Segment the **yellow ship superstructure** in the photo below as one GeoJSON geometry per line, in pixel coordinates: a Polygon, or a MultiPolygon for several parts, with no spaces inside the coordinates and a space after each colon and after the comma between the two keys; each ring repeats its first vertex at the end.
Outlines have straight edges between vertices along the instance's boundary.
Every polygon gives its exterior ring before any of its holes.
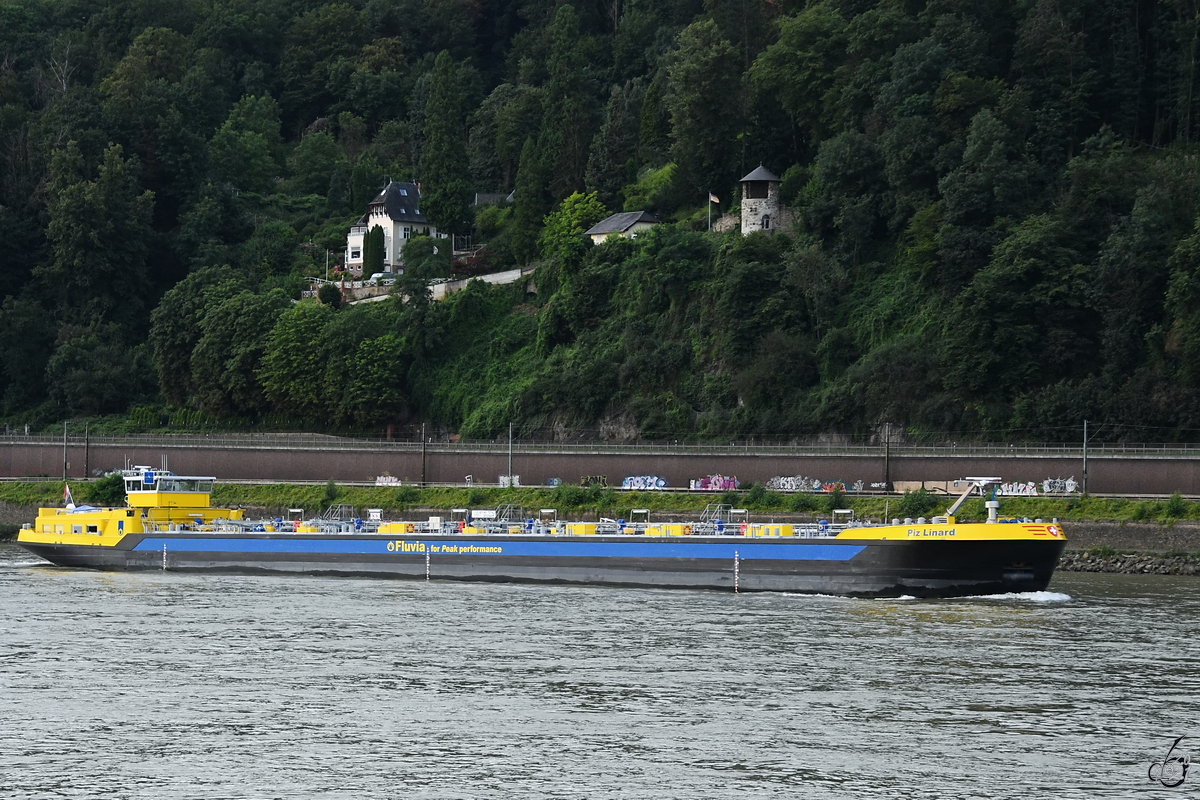
{"type": "Polygon", "coordinates": [[[211,507],[211,494],[215,478],[180,476],[146,467],[122,470],[127,502],[126,507],[99,507],[69,504],[64,508],[40,508],[34,523],[19,532],[19,543],[114,546],[127,535],[157,532],[210,530],[221,521],[239,521],[243,519],[243,511],[211,507]]]}

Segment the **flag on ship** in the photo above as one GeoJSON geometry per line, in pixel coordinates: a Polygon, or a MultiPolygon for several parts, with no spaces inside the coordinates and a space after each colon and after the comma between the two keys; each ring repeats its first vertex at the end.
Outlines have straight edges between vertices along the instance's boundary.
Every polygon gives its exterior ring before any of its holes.
{"type": "Polygon", "coordinates": [[[75,506],[68,484],[64,483],[64,503],[69,509],[75,506]]]}

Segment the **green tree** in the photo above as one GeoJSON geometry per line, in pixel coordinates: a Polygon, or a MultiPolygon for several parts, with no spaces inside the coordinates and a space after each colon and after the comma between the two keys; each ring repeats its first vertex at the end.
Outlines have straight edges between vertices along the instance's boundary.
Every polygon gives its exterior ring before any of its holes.
{"type": "Polygon", "coordinates": [[[148,289],[146,258],[154,199],[152,193],[140,189],[138,164],[132,159],[124,159],[120,145],[109,145],[93,179],[88,176],[77,142],[71,141],[53,156],[47,193],[50,221],[46,231],[54,252],[53,261],[34,270],[51,296],[55,296],[60,318],[81,324],[130,319],[145,307],[148,289]]]}
{"type": "Polygon", "coordinates": [[[834,3],[819,2],[808,6],[796,16],[783,18],[779,23],[779,38],[758,55],[750,71],[751,85],[757,94],[770,94],[776,98],[795,123],[808,129],[815,140],[824,134],[830,121],[829,109],[837,70],[844,58],[847,46],[846,23],[834,3]]]}
{"type": "Polygon", "coordinates": [[[535,256],[541,222],[552,206],[547,189],[547,163],[534,140],[531,136],[526,139],[521,155],[520,165],[516,177],[512,234],[512,247],[514,255],[520,262],[527,262],[535,256]]]}
{"type": "Polygon", "coordinates": [[[363,15],[345,2],[318,6],[296,17],[286,33],[283,56],[279,64],[279,72],[284,84],[283,99],[291,129],[303,129],[336,99],[330,89],[330,75],[340,59],[353,59],[367,38],[363,15]]]}
{"type": "Polygon", "coordinates": [[[363,274],[368,277],[382,271],[385,261],[386,251],[385,232],[381,226],[375,224],[364,237],[363,254],[363,274]]]}
{"type": "Polygon", "coordinates": [[[425,280],[449,276],[450,272],[452,251],[449,240],[418,235],[411,237],[405,243],[402,250],[405,267],[405,275],[418,279],[425,280]]]}
{"type": "Polygon", "coordinates": [[[672,134],[671,157],[680,169],[685,182],[699,198],[704,192],[729,185],[736,177],[734,173],[738,158],[736,140],[741,113],[740,103],[734,101],[742,95],[737,56],[733,46],[723,38],[712,19],[703,19],[690,25],[680,33],[676,52],[668,70],[671,93],[666,100],[671,113],[672,134]]]}
{"type": "Polygon", "coordinates": [[[547,162],[548,189],[554,198],[560,199],[584,189],[584,178],[588,157],[588,151],[596,130],[595,88],[590,77],[582,45],[579,18],[572,4],[562,4],[557,10],[548,32],[551,46],[547,65],[549,77],[544,98],[544,112],[539,144],[547,162]]]}
{"type": "Polygon", "coordinates": [[[334,312],[327,306],[305,302],[294,306],[280,315],[269,336],[266,349],[257,373],[267,397],[276,412],[291,415],[311,422],[325,419],[329,411],[324,389],[325,360],[324,331],[334,312]]]}
{"type": "Polygon", "coordinates": [[[209,142],[209,150],[213,165],[213,175],[217,180],[246,191],[269,193],[274,187],[274,182],[280,171],[279,151],[280,129],[278,104],[270,97],[247,96],[239,100],[224,123],[209,142]]]}
{"type": "Polygon", "coordinates": [[[161,393],[168,403],[181,407],[196,393],[197,387],[192,379],[191,357],[202,335],[201,323],[210,306],[244,288],[244,281],[227,265],[220,267],[209,267],[191,273],[165,294],[151,315],[150,341],[161,393]]]}
{"type": "Polygon", "coordinates": [[[325,283],[320,286],[317,295],[318,299],[323,305],[327,305],[336,310],[341,307],[343,299],[341,290],[334,283],[325,283]]]}
{"type": "Polygon", "coordinates": [[[198,326],[200,335],[190,360],[190,368],[197,401],[202,408],[218,416],[235,414],[254,415],[269,410],[262,378],[260,374],[269,339],[273,335],[280,316],[291,307],[291,301],[283,291],[277,289],[263,294],[243,291],[232,294],[214,294],[198,326]]]}
{"type": "Polygon", "coordinates": [[[406,378],[411,362],[406,341],[394,332],[360,342],[354,351],[349,379],[339,390],[342,413],[358,424],[368,424],[401,420],[408,408],[408,399],[405,392],[406,378]]]}
{"type": "Polygon", "coordinates": [[[587,169],[586,180],[588,189],[595,192],[602,203],[609,208],[618,208],[618,197],[622,187],[636,178],[636,165],[639,119],[639,113],[644,92],[640,87],[631,83],[624,86],[612,86],[605,119],[592,143],[587,169]]]}
{"type": "Polygon", "coordinates": [[[46,309],[34,301],[8,296],[0,309],[0,362],[3,366],[4,408],[10,412],[37,404],[46,398],[46,365],[54,349],[57,330],[53,319],[46,309]]]}
{"type": "Polygon", "coordinates": [[[585,231],[607,216],[607,211],[594,192],[587,194],[574,193],[562,201],[558,209],[547,216],[544,227],[539,237],[539,248],[543,257],[557,259],[573,268],[579,264],[592,245],[590,239],[584,235],[585,231]]]}
{"type": "Polygon", "coordinates": [[[66,415],[97,415],[123,412],[132,402],[149,400],[155,393],[154,371],[149,348],[144,345],[131,346],[126,331],[110,323],[91,327],[69,336],[55,350],[46,365],[46,380],[51,400],[57,405],[59,413],[66,415]]]}
{"type": "Polygon", "coordinates": [[[324,195],[328,193],[334,174],[340,169],[349,170],[348,160],[332,136],[323,131],[316,131],[305,136],[293,151],[289,160],[293,177],[292,181],[295,189],[303,193],[324,195]]]}
{"type": "Polygon", "coordinates": [[[425,214],[442,232],[462,234],[467,231],[471,188],[466,149],[464,94],[458,78],[458,68],[444,49],[435,60],[424,120],[425,144],[421,159],[422,191],[421,203],[425,214]]]}

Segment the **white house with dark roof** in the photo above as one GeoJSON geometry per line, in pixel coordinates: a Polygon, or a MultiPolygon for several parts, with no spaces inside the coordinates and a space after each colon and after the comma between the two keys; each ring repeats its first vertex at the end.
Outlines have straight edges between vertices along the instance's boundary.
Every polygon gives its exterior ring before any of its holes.
{"type": "Polygon", "coordinates": [[[446,239],[446,234],[438,233],[435,226],[420,212],[420,185],[410,182],[389,181],[384,189],[369,203],[367,211],[352,227],[348,235],[344,262],[347,270],[361,276],[363,269],[364,238],[371,229],[377,226],[383,228],[385,245],[384,271],[401,272],[403,264],[402,249],[408,239],[417,234],[446,239]]]}
{"type": "Polygon", "coordinates": [[[659,222],[657,218],[645,211],[635,211],[617,213],[601,221],[584,233],[592,239],[594,244],[600,244],[609,237],[615,235],[630,239],[635,238],[639,232],[648,229],[659,222]]]}

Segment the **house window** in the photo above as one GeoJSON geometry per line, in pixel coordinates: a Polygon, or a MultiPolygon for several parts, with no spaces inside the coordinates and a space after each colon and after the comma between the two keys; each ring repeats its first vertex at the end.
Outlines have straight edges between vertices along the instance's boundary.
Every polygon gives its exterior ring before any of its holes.
{"type": "Polygon", "coordinates": [[[402,229],[402,235],[404,239],[408,239],[409,238],[410,228],[406,227],[402,229]]]}
{"type": "Polygon", "coordinates": [[[402,196],[407,196],[407,190],[403,188],[402,187],[399,191],[402,196]]]}
{"type": "Polygon", "coordinates": [[[769,230],[771,223],[770,215],[763,215],[762,220],[762,230],[769,230]]]}
{"type": "Polygon", "coordinates": [[[357,248],[352,248],[350,255],[351,260],[359,260],[361,257],[361,249],[357,248]]]}

